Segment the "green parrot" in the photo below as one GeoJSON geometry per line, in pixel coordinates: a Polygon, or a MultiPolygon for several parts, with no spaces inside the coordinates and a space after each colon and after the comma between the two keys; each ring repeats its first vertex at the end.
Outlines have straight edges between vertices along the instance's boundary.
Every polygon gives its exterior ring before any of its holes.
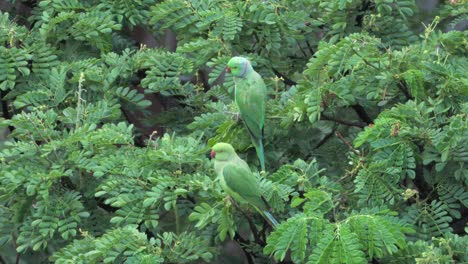
{"type": "Polygon", "coordinates": [[[241,203],[247,203],[256,209],[274,229],[279,224],[277,220],[273,217],[271,213],[267,211],[268,205],[261,195],[260,191],[257,186],[255,177],[246,162],[237,155],[232,145],[225,143],[217,143],[212,147],[211,156],[214,160],[214,168],[221,185],[225,192],[236,200],[241,203]]]}
{"type": "Polygon", "coordinates": [[[235,85],[235,101],[239,110],[240,116],[244,122],[250,135],[258,157],[260,161],[261,170],[265,172],[265,160],[263,144],[263,132],[265,116],[265,108],[267,96],[267,91],[266,86],[262,78],[253,68],[249,60],[243,57],[232,57],[227,64],[227,72],[233,74],[235,85]]]}

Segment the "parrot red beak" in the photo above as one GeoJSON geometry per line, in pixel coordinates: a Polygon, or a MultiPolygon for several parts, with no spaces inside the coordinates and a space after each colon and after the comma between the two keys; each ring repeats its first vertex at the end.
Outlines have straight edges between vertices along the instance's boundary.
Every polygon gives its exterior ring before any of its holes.
{"type": "Polygon", "coordinates": [[[210,153],[210,157],[213,158],[215,158],[216,154],[216,153],[213,149],[210,153]]]}
{"type": "Polygon", "coordinates": [[[231,68],[230,67],[226,67],[226,71],[229,73],[231,73],[231,68]]]}

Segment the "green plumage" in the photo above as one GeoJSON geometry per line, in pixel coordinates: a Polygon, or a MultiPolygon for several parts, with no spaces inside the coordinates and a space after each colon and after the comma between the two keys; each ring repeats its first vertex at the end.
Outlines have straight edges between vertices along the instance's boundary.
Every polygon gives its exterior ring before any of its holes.
{"type": "Polygon", "coordinates": [[[263,143],[263,132],[265,117],[265,109],[267,94],[266,86],[262,78],[252,67],[250,61],[242,57],[233,57],[228,63],[228,71],[230,71],[234,77],[235,85],[235,101],[241,117],[244,122],[251,137],[252,142],[256,150],[257,155],[260,161],[261,170],[265,172],[265,161],[263,143]]]}
{"type": "Polygon", "coordinates": [[[254,176],[246,162],[240,158],[238,156],[232,146],[226,143],[217,143],[212,149],[212,156],[215,160],[214,165],[215,171],[220,181],[221,186],[225,191],[228,194],[240,203],[247,203],[252,206],[274,227],[278,224],[277,220],[267,211],[268,205],[262,197],[254,176]]]}

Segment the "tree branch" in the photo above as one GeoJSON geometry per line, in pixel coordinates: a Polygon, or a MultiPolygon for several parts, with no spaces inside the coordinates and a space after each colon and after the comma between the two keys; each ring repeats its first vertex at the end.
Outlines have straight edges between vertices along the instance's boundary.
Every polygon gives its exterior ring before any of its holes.
{"type": "Polygon", "coordinates": [[[96,206],[105,211],[109,213],[114,213],[119,209],[117,208],[112,206],[104,203],[104,199],[102,198],[94,198],[94,199],[96,202],[97,203],[96,206]]]}
{"type": "Polygon", "coordinates": [[[234,240],[236,241],[240,244],[239,245],[244,253],[246,257],[249,264],[254,264],[253,258],[251,254],[246,250],[242,244],[249,244],[248,241],[243,238],[236,232],[235,231],[234,240]]]}
{"type": "Polygon", "coordinates": [[[452,222],[450,225],[452,228],[454,233],[457,234],[461,235],[465,234],[465,233],[464,229],[466,224],[468,221],[468,210],[464,207],[461,208],[461,212],[462,216],[461,219],[458,219],[452,222]]]}
{"type": "Polygon", "coordinates": [[[309,50],[311,54],[311,57],[314,53],[315,55],[315,52],[308,41],[307,40],[305,41],[309,50]]]}
{"type": "Polygon", "coordinates": [[[8,105],[4,98],[6,95],[6,93],[2,90],[0,90],[0,98],[2,107],[3,117],[6,119],[11,119],[10,114],[8,110],[8,105]]]}
{"type": "Polygon", "coordinates": [[[367,125],[366,124],[362,122],[356,121],[351,121],[339,119],[334,117],[328,116],[322,113],[321,116],[321,120],[333,121],[337,123],[349,126],[353,126],[363,128],[367,125]]]}
{"type": "MultiPolygon", "coordinates": [[[[13,232],[12,236],[13,240],[12,240],[14,248],[17,249],[17,245],[16,241],[17,239],[15,235],[14,234],[13,232]]],[[[16,257],[15,264],[19,264],[20,262],[20,253],[18,252],[16,252],[16,257]]]]}
{"type": "MultiPolygon", "coordinates": [[[[3,117],[8,120],[9,119],[11,119],[11,116],[8,110],[8,102],[4,100],[5,95],[6,97],[6,92],[0,89],[0,98],[2,110],[3,117]]],[[[8,126],[10,133],[15,129],[12,125],[8,126]]]]}
{"type": "MultiPolygon", "coordinates": [[[[146,228],[144,233],[145,233],[148,240],[150,240],[152,238],[156,238],[155,234],[152,232],[151,232],[149,228],[146,228]]],[[[142,227],[144,223],[144,221],[140,222],[138,225],[138,229],[141,230],[142,230],[142,227]]]]}
{"type": "Polygon", "coordinates": [[[276,76],[277,76],[283,79],[285,84],[288,85],[293,86],[291,85],[296,85],[297,83],[278,71],[278,70],[273,67],[272,68],[272,69],[276,76]]]}
{"type": "Polygon", "coordinates": [[[357,104],[351,106],[356,113],[360,119],[368,125],[374,123],[373,119],[368,115],[366,111],[361,105],[357,104]]]}
{"type": "Polygon", "coordinates": [[[358,10],[358,14],[360,15],[357,15],[355,20],[356,24],[356,26],[361,27],[362,27],[362,23],[363,21],[364,15],[366,12],[366,11],[370,10],[371,2],[369,1],[363,1],[361,6],[358,10]]]}
{"type": "MultiPolygon", "coordinates": [[[[426,165],[423,165],[422,160],[418,159],[417,158],[416,162],[414,183],[415,187],[418,191],[421,198],[422,199],[427,199],[430,194],[434,189],[426,182],[425,171],[425,166],[427,171],[432,171],[434,164],[435,166],[435,162],[432,162],[426,165]]],[[[423,144],[414,142],[418,150],[419,153],[423,153],[425,148],[423,144]]]]}
{"type": "Polygon", "coordinates": [[[352,47],[351,49],[356,55],[362,59],[365,64],[374,69],[377,71],[380,71],[380,69],[369,62],[363,57],[355,50],[352,47]]]}
{"type": "Polygon", "coordinates": [[[319,148],[323,145],[334,135],[336,128],[334,128],[331,132],[324,137],[314,148],[314,149],[318,149],[319,148]]]}
{"type": "Polygon", "coordinates": [[[408,89],[404,81],[400,80],[399,82],[398,80],[397,86],[400,91],[404,94],[408,101],[409,100],[414,99],[410,94],[408,91],[408,89]]]}
{"type": "Polygon", "coordinates": [[[211,87],[209,83],[208,79],[204,71],[200,69],[197,72],[196,78],[197,77],[196,83],[202,82],[204,89],[205,92],[211,89],[211,87]]]}
{"type": "Polygon", "coordinates": [[[239,205],[229,196],[229,198],[236,208],[244,215],[247,220],[252,233],[254,237],[255,242],[263,247],[265,246],[265,242],[260,239],[259,235],[258,230],[253,222],[251,217],[241,209],[239,205]]]}
{"type": "Polygon", "coordinates": [[[304,58],[307,58],[308,57],[306,53],[303,49],[298,41],[296,39],[296,43],[304,56],[304,58]]]}
{"type": "Polygon", "coordinates": [[[339,131],[335,131],[335,135],[341,140],[342,140],[342,142],[346,144],[350,149],[351,150],[357,155],[359,156],[360,154],[360,152],[353,147],[342,135],[339,131]]]}

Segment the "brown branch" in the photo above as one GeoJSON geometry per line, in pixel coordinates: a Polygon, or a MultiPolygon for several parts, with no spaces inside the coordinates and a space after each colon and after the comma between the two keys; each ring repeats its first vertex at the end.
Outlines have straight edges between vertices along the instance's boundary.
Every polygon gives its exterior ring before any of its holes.
{"type": "Polygon", "coordinates": [[[408,91],[408,89],[404,81],[400,80],[399,82],[398,80],[397,86],[400,91],[404,94],[408,101],[409,100],[414,99],[410,94],[408,91]]]}
{"type": "Polygon", "coordinates": [[[5,119],[9,119],[11,118],[10,114],[8,110],[8,104],[6,100],[4,100],[5,95],[6,97],[6,92],[1,90],[0,91],[0,96],[1,104],[2,108],[3,116],[5,119]]]}
{"type": "Polygon", "coordinates": [[[339,131],[335,131],[335,135],[344,143],[357,155],[360,155],[360,152],[353,147],[342,135],[339,131]]]}
{"type": "Polygon", "coordinates": [[[255,242],[263,247],[264,245],[265,247],[265,242],[260,239],[258,230],[253,222],[251,217],[241,209],[239,205],[229,196],[230,199],[232,203],[245,217],[247,220],[252,233],[254,237],[255,242]]]}
{"type": "MultiPolygon", "coordinates": [[[[17,247],[16,238],[13,232],[12,235],[13,240],[12,240],[14,248],[15,248],[16,251],[17,247]]],[[[15,264],[19,264],[20,260],[20,254],[18,251],[16,254],[16,259],[15,264]]]]}
{"type": "Polygon", "coordinates": [[[336,128],[334,128],[331,132],[324,137],[314,148],[314,149],[318,149],[319,148],[323,145],[330,139],[331,139],[335,132],[336,128]]]}
{"type": "Polygon", "coordinates": [[[377,67],[373,65],[369,62],[363,57],[355,50],[352,47],[351,49],[353,52],[355,54],[363,60],[365,64],[378,71],[379,71],[381,70],[377,67]]]}
{"type": "Polygon", "coordinates": [[[197,85],[200,81],[203,85],[203,87],[205,92],[211,89],[211,85],[210,85],[207,77],[205,71],[204,71],[200,69],[197,72],[197,77],[198,77],[196,81],[197,85]]]}
{"type": "Polygon", "coordinates": [[[357,104],[351,106],[356,113],[360,119],[368,125],[374,123],[373,119],[370,117],[366,111],[361,105],[357,104]]]}
{"type": "Polygon", "coordinates": [[[311,54],[311,57],[314,53],[315,55],[315,52],[308,41],[307,40],[305,41],[309,50],[311,54]]]}
{"type": "MultiPolygon", "coordinates": [[[[8,110],[8,102],[3,98],[6,96],[6,92],[0,89],[0,97],[1,105],[2,109],[3,117],[8,120],[11,119],[11,115],[9,111],[8,110]]],[[[10,133],[16,128],[10,125],[8,126],[10,133]]]]}
{"type": "Polygon", "coordinates": [[[278,71],[278,70],[273,67],[272,68],[272,69],[276,76],[277,76],[283,79],[285,84],[288,85],[293,86],[291,85],[296,85],[297,83],[278,71]]]}
{"type": "Polygon", "coordinates": [[[235,231],[234,240],[236,241],[240,244],[239,245],[244,253],[249,264],[254,264],[253,257],[244,247],[242,244],[249,244],[248,241],[243,238],[236,232],[235,231]]]}
{"type": "Polygon", "coordinates": [[[307,54],[306,53],[303,49],[298,41],[296,39],[296,44],[297,44],[300,50],[304,56],[304,58],[308,58],[307,54]]]}
{"type": "Polygon", "coordinates": [[[321,116],[321,120],[333,121],[337,123],[349,126],[353,126],[363,128],[367,125],[365,123],[356,121],[352,121],[344,120],[329,116],[322,113],[321,116]]]}

